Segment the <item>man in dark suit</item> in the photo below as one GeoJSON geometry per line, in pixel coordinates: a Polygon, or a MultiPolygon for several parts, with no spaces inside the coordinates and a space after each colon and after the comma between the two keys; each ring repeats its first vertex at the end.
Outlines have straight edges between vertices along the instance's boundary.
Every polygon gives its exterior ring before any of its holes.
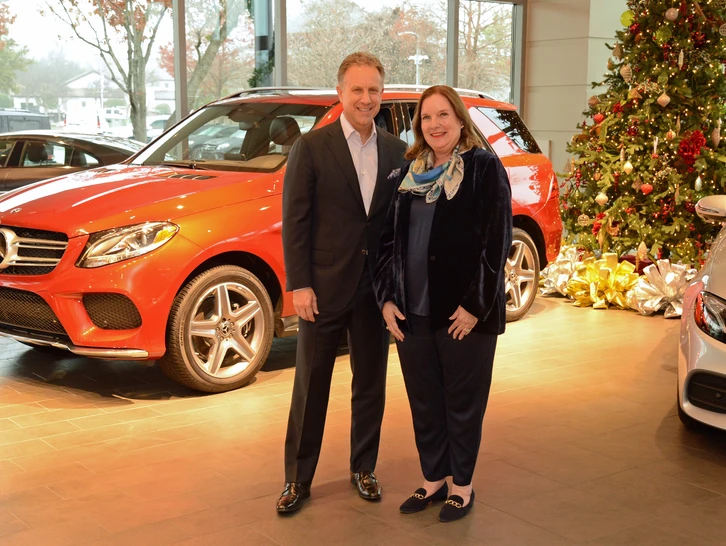
{"type": "Polygon", "coordinates": [[[331,379],[338,346],[343,334],[347,331],[352,372],[351,479],[361,497],[367,500],[380,500],[381,488],[373,471],[376,464],[385,399],[385,382],[389,340],[372,288],[373,269],[380,236],[406,146],[401,140],[376,127],[374,119],[379,111],[385,73],[380,61],[369,53],[354,53],[345,58],[339,69],[337,91],[344,111],[338,121],[308,133],[298,140],[290,153],[283,189],[283,242],[288,289],[293,291],[293,302],[300,319],[294,385],[285,448],[285,488],[277,504],[278,513],[296,512],[310,493],[310,487],[319,457],[329,397],[331,379]]]}

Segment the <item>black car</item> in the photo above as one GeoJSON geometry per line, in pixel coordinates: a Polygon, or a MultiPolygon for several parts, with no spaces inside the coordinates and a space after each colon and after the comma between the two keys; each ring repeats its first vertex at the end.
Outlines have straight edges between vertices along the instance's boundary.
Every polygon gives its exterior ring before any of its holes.
{"type": "Polygon", "coordinates": [[[143,144],[129,139],[98,135],[65,133],[50,131],[20,131],[11,133],[0,134],[0,193],[9,191],[27,184],[87,169],[121,162],[143,148],[143,144]]]}

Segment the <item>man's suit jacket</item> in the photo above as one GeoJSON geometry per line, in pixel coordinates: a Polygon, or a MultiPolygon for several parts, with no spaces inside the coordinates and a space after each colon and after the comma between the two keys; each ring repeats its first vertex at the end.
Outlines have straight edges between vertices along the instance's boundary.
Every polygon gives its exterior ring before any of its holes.
{"type": "Polygon", "coordinates": [[[291,151],[284,179],[282,235],[288,291],[312,286],[318,299],[318,306],[321,311],[337,312],[347,305],[353,297],[366,263],[372,278],[381,233],[389,205],[392,200],[397,180],[395,169],[400,169],[406,147],[404,142],[381,129],[377,129],[378,171],[369,214],[366,214],[356,170],[339,120],[332,124],[309,132],[297,140],[291,151]]]}

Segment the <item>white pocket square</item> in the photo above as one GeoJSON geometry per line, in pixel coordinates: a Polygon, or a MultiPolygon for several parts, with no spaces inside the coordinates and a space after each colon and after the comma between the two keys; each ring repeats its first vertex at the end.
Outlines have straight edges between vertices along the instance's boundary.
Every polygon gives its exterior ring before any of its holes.
{"type": "Polygon", "coordinates": [[[400,168],[396,168],[391,171],[387,178],[388,179],[396,178],[400,173],[401,169],[400,168]]]}

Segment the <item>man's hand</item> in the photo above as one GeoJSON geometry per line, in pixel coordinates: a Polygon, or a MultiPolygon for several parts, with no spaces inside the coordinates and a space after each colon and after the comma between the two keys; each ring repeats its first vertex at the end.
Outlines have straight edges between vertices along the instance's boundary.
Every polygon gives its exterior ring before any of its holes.
{"type": "Polygon", "coordinates": [[[382,314],[387,326],[387,328],[397,341],[404,341],[404,336],[397,323],[396,319],[405,320],[404,316],[396,305],[391,301],[387,301],[382,308],[382,314]]]}
{"type": "Polygon", "coordinates": [[[303,289],[295,290],[293,293],[293,303],[295,311],[301,319],[311,322],[315,322],[315,315],[319,313],[317,303],[317,298],[312,288],[305,288],[303,289]]]}

